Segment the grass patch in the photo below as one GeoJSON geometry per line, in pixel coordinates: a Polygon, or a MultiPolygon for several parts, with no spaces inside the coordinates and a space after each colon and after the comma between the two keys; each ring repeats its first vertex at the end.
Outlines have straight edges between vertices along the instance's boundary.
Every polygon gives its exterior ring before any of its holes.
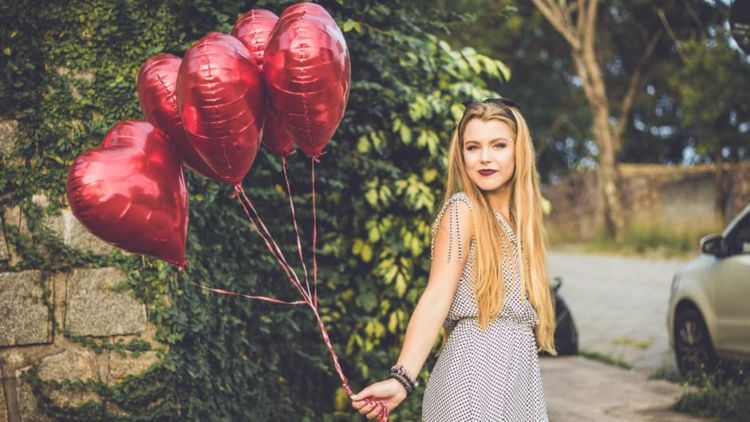
{"type": "Polygon", "coordinates": [[[750,382],[746,381],[741,385],[733,385],[715,386],[709,385],[696,392],[687,393],[681,396],[678,400],[671,408],[676,411],[686,413],[697,416],[715,418],[720,422],[738,422],[747,421],[750,414],[750,382]]]}
{"type": "Polygon", "coordinates": [[[639,341],[631,338],[625,337],[621,337],[615,339],[610,342],[615,345],[630,346],[640,350],[646,350],[652,346],[655,340],[651,337],[645,340],[639,341]]]}
{"type": "Polygon", "coordinates": [[[629,364],[619,359],[597,352],[589,350],[581,349],[578,354],[586,358],[610,365],[619,367],[625,369],[632,369],[632,365],[629,364]]]}
{"type": "Polygon", "coordinates": [[[679,372],[672,369],[662,367],[659,368],[649,375],[648,379],[653,380],[664,380],[669,382],[678,384],[682,383],[686,381],[679,372]]]}
{"type": "Polygon", "coordinates": [[[551,227],[549,237],[551,246],[560,250],[577,249],[586,253],[603,253],[619,255],[646,256],[668,258],[687,258],[694,255],[700,251],[699,239],[707,234],[720,233],[724,228],[717,223],[708,223],[691,226],[667,226],[646,222],[634,222],[626,230],[621,241],[616,241],[603,233],[590,240],[581,242],[579,238],[572,237],[563,232],[557,233],[551,227]]]}
{"type": "Polygon", "coordinates": [[[697,391],[685,393],[671,406],[672,410],[696,416],[713,418],[720,422],[732,422],[747,421],[750,414],[750,361],[731,361],[721,360],[712,371],[685,379],[681,377],[682,381],[699,387],[697,391]]]}

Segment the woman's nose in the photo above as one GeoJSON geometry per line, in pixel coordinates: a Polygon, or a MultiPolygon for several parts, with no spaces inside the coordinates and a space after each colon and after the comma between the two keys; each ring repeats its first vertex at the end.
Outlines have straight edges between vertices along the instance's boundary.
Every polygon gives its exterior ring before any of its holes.
{"type": "Polygon", "coordinates": [[[480,155],[481,162],[485,163],[490,161],[490,153],[489,149],[485,148],[482,148],[481,153],[481,157],[480,155]]]}

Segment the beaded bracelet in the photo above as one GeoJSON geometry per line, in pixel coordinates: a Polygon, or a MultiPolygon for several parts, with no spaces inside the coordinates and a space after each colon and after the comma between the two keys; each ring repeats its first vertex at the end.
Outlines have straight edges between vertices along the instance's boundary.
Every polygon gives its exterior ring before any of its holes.
{"type": "Polygon", "coordinates": [[[412,386],[407,379],[401,375],[393,373],[391,373],[389,378],[392,378],[399,382],[405,389],[407,393],[407,396],[412,394],[414,390],[413,390],[412,386]]]}
{"type": "Polygon", "coordinates": [[[412,391],[416,390],[416,388],[420,385],[418,381],[410,376],[404,365],[396,365],[391,367],[390,371],[391,375],[395,374],[403,377],[405,381],[407,381],[410,386],[412,391]]]}

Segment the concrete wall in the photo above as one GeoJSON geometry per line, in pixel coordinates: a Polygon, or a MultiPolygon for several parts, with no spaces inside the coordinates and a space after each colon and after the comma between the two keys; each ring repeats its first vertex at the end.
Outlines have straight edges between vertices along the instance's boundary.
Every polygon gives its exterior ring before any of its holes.
{"type": "MultiPolygon", "coordinates": [[[[725,203],[719,205],[719,180],[716,167],[711,165],[700,165],[684,167],[643,164],[622,164],[618,167],[620,174],[620,194],[629,224],[669,227],[677,230],[720,227],[732,218],[750,203],[750,160],[738,164],[726,165],[722,168],[726,175],[725,183],[729,193],[725,203]]],[[[589,170],[572,173],[556,183],[543,188],[543,194],[552,204],[552,214],[546,218],[547,228],[553,238],[588,240],[596,236],[601,217],[597,212],[598,206],[596,194],[597,184],[594,172],[589,170]]]]}
{"type": "MultiPolygon", "coordinates": [[[[7,238],[8,230],[18,230],[22,235],[33,238],[22,210],[18,206],[0,209],[0,259],[10,271],[0,272],[0,422],[35,421],[50,420],[40,409],[25,376],[32,367],[37,368],[40,378],[47,380],[95,380],[112,385],[130,375],[141,373],[160,360],[160,352],[166,348],[152,339],[156,328],[148,323],[145,305],[133,297],[128,290],[120,291],[113,289],[126,278],[117,268],[77,268],[64,272],[44,272],[28,267],[7,238]],[[98,342],[128,342],[136,337],[152,343],[152,350],[136,355],[105,350],[97,353],[63,336],[63,332],[76,336],[91,338],[98,342]]],[[[63,243],[73,248],[91,251],[101,255],[108,255],[114,248],[91,235],[78,221],[68,208],[59,215],[46,217],[42,224],[59,237],[63,243]]],[[[73,406],[100,399],[95,392],[68,390],[63,388],[49,392],[49,399],[58,406],[73,406]]],[[[0,152],[7,160],[11,160],[17,136],[17,122],[0,118],[0,152]]],[[[49,201],[41,192],[30,199],[36,204],[45,207],[49,201]]],[[[116,414],[124,414],[116,409],[109,409],[116,414]]]]}

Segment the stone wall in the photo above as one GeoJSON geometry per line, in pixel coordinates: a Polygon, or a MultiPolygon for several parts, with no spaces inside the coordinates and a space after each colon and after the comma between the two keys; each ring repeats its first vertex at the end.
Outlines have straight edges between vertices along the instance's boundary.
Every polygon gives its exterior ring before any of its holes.
{"type": "MultiPolygon", "coordinates": [[[[621,178],[619,187],[628,224],[667,227],[678,230],[722,227],[750,203],[750,161],[723,166],[726,176],[725,182],[729,194],[719,213],[719,180],[716,167],[711,165],[699,165],[682,167],[645,164],[621,164],[618,168],[621,178]]],[[[543,188],[543,195],[552,203],[552,211],[545,221],[551,238],[570,241],[576,239],[587,240],[596,237],[601,217],[596,211],[599,207],[596,194],[597,184],[593,170],[570,174],[556,183],[543,188]]]]}
{"type": "MultiPolygon", "coordinates": [[[[148,323],[145,305],[134,298],[128,289],[115,289],[126,277],[118,268],[77,268],[66,272],[49,273],[33,269],[0,272],[0,422],[45,421],[50,419],[41,411],[26,376],[33,367],[39,379],[59,381],[91,380],[113,385],[128,376],[141,373],[160,360],[165,347],[153,339],[155,328],[148,323]],[[136,354],[104,348],[97,353],[71,338],[88,338],[100,343],[126,342],[139,338],[151,344],[151,350],[136,354]]],[[[45,217],[42,224],[59,238],[65,245],[103,255],[110,254],[113,248],[92,235],[78,222],[68,208],[58,215],[45,217]]],[[[24,236],[31,236],[25,215],[18,206],[0,210],[0,261],[5,262],[4,268],[25,268],[22,258],[7,239],[6,232],[15,228],[24,236]]],[[[54,405],[68,407],[99,400],[95,392],[63,388],[50,391],[48,398],[54,405]]],[[[17,135],[17,122],[0,118],[0,154],[11,161],[17,135]]],[[[46,196],[41,193],[32,197],[32,202],[42,207],[49,205],[46,196]]],[[[114,414],[125,414],[117,409],[107,409],[114,414]]]]}

